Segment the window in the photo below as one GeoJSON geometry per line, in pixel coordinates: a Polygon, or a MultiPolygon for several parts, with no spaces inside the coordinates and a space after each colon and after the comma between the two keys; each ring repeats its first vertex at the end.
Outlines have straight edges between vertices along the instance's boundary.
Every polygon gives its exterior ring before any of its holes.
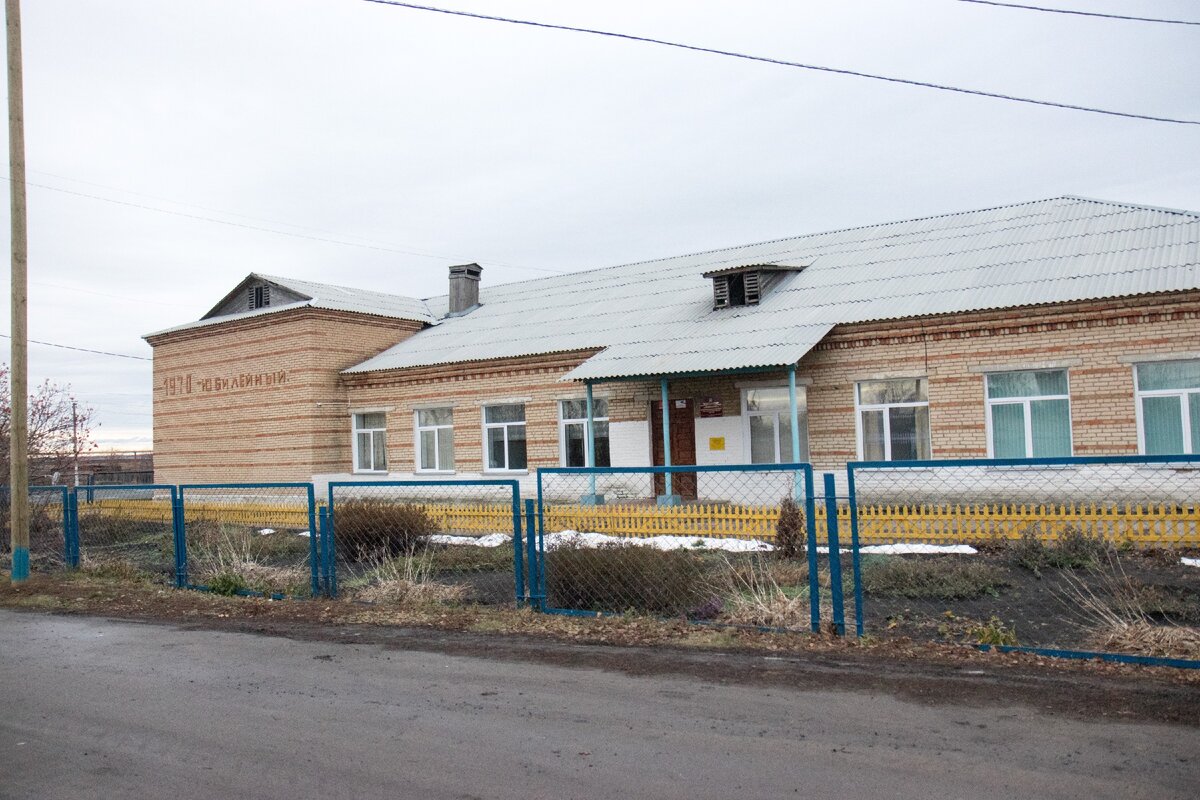
{"type": "Polygon", "coordinates": [[[1063,370],[994,373],[986,376],[987,416],[990,455],[994,458],[1064,457],[1072,455],[1072,441],[1067,371],[1063,370]]]}
{"type": "Polygon", "coordinates": [[[485,468],[490,471],[523,470],[527,468],[526,434],[525,423],[525,404],[506,404],[484,407],[484,424],[485,468]]]}
{"type": "Polygon", "coordinates": [[[248,293],[248,309],[253,310],[271,305],[270,304],[270,285],[249,286],[248,293]]]}
{"type": "MultiPolygon", "coordinates": [[[[560,435],[562,462],[567,467],[588,467],[587,454],[587,404],[585,400],[562,400],[560,404],[560,435]]],[[[595,454],[595,466],[608,468],[611,464],[607,399],[596,398],[593,402],[593,414],[595,454]]]]}
{"type": "Polygon", "coordinates": [[[864,381],[857,384],[856,403],[858,416],[860,457],[866,461],[924,460],[931,457],[927,386],[926,378],[906,378],[901,379],[864,381]]]}
{"type": "Polygon", "coordinates": [[[453,409],[449,407],[441,408],[416,410],[417,457],[417,471],[450,471],[454,469],[453,416],[453,409]]]}
{"type": "Polygon", "coordinates": [[[1137,414],[1139,425],[1139,436],[1142,452],[1149,455],[1188,454],[1200,454],[1200,360],[1186,361],[1169,361],[1138,364],[1135,368],[1137,414]]]}
{"type": "Polygon", "coordinates": [[[807,423],[806,390],[797,386],[797,409],[799,425],[800,453],[793,456],[789,390],[785,387],[748,388],[743,393],[746,439],[749,443],[750,463],[808,462],[809,458],[807,423]]]}
{"type": "Polygon", "coordinates": [[[383,412],[353,413],[353,460],[355,472],[381,472],[387,470],[386,453],[386,414],[383,412]]]}

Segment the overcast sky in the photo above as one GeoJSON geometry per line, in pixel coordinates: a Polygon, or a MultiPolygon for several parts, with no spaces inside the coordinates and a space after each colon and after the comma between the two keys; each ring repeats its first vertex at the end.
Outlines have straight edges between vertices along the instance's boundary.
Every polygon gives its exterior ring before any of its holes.
{"type": "MultiPolygon", "coordinates": [[[[571,33],[534,29],[346,0],[25,0],[23,6],[30,231],[30,338],[148,358],[142,334],[198,318],[251,270],[423,297],[445,292],[447,265],[478,260],[489,284],[833,229],[1071,194],[1200,211],[1200,128],[1030,106],[571,33]]],[[[789,60],[1152,115],[1200,119],[1200,28],[1037,13],[948,0],[797,0],[724,2],[565,2],[441,0],[447,7],[622,32],[789,60]]],[[[98,440],[104,447],[149,448],[151,363],[30,345],[30,377],[67,383],[99,413],[98,440]]],[[[1200,21],[1200,3],[1189,0],[1044,0],[1040,5],[1200,21]]]]}

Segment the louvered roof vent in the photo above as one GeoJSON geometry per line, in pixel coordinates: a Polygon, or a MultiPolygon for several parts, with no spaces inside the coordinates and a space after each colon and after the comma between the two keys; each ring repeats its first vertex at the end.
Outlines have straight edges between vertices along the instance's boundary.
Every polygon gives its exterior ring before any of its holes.
{"type": "Polygon", "coordinates": [[[758,304],[770,286],[781,276],[787,273],[802,271],[806,265],[753,264],[728,268],[704,273],[703,277],[713,279],[714,309],[758,304]]]}

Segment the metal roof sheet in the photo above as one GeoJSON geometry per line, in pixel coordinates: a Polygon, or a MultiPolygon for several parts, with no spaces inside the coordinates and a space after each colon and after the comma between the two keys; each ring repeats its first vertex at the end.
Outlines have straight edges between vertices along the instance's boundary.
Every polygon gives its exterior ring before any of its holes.
{"type": "MultiPolygon", "coordinates": [[[[745,246],[481,288],[479,308],[462,317],[447,319],[347,371],[357,373],[595,348],[603,350],[564,377],[570,381],[794,364],[836,325],[861,322],[1200,288],[1200,214],[1070,197],[1063,197],[1015,205],[815,234],[745,246]],[[711,282],[702,273],[752,263],[809,264],[802,272],[781,275],[757,306],[713,310],[711,282]]],[[[445,297],[425,301],[430,313],[444,315],[445,297]]]]}
{"type": "Polygon", "coordinates": [[[312,308],[359,313],[390,318],[411,320],[434,325],[439,319],[431,313],[423,300],[373,291],[318,283],[251,272],[228,297],[236,293],[248,282],[258,280],[278,285],[308,299],[300,301],[265,307],[248,311],[214,316],[207,315],[202,319],[148,334],[147,338],[163,334],[281,312],[298,308],[312,308]]]}

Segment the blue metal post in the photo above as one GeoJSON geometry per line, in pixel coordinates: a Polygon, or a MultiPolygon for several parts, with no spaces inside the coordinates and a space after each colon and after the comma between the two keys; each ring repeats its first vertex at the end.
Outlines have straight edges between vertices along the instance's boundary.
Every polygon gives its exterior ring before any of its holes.
{"type": "Polygon", "coordinates": [[[519,607],[526,598],[524,592],[525,581],[524,572],[524,552],[522,546],[522,522],[519,489],[514,486],[512,500],[513,524],[514,576],[514,589],[516,602],[519,607]]]}
{"type": "Polygon", "coordinates": [[[320,570],[320,582],[326,596],[329,596],[329,573],[328,550],[329,510],[325,505],[318,509],[318,523],[320,570]]]}
{"type": "Polygon", "coordinates": [[[78,568],[80,564],[80,536],[78,516],[78,500],[76,492],[66,492],[64,496],[64,543],[66,564],[68,568],[78,568]]]}
{"type": "Polygon", "coordinates": [[[188,583],[186,531],[184,490],[180,488],[177,496],[172,496],[173,514],[173,519],[175,531],[174,543],[175,547],[175,562],[176,584],[177,588],[186,588],[188,583]]]}
{"type": "Polygon", "coordinates": [[[800,438],[796,380],[796,365],[791,363],[788,367],[788,380],[791,428],[791,440],[792,454],[789,460],[793,462],[800,462],[800,438]]]}
{"type": "Polygon", "coordinates": [[[824,487],[828,534],[829,569],[830,573],[833,626],[836,635],[845,635],[844,604],[842,586],[842,575],[838,534],[836,485],[833,473],[824,473],[824,487]]]}
{"type": "MultiPolygon", "coordinates": [[[[590,381],[586,383],[586,414],[587,418],[586,431],[586,464],[588,468],[594,470],[596,466],[594,421],[595,411],[593,392],[593,385],[590,381]]],[[[597,494],[597,486],[596,475],[593,471],[589,476],[589,494],[581,498],[581,505],[604,505],[604,497],[597,494]]]]}
{"type": "Polygon", "coordinates": [[[533,500],[526,500],[525,506],[526,526],[526,535],[528,590],[527,597],[532,607],[539,611],[544,608],[544,597],[539,597],[541,565],[539,561],[538,545],[535,525],[537,516],[535,512],[535,504],[533,500]]]}
{"type": "Polygon", "coordinates": [[[315,490],[312,484],[308,484],[307,493],[309,528],[310,591],[310,595],[316,598],[320,593],[320,567],[319,569],[317,515],[315,497],[315,490]]]}
{"type": "MultiPolygon", "coordinates": [[[[672,466],[670,440],[670,420],[668,382],[667,377],[662,377],[660,380],[663,445],[663,466],[668,467],[672,466]]],[[[675,505],[674,497],[672,473],[667,470],[664,474],[664,496],[658,499],[659,505],[675,505]]]]}
{"type": "Polygon", "coordinates": [[[807,553],[809,580],[810,604],[810,623],[812,632],[819,633],[820,629],[820,601],[815,510],[815,479],[811,466],[807,466],[805,470],[805,514],[807,541],[807,553]]]}
{"type": "Polygon", "coordinates": [[[851,527],[851,540],[852,566],[854,585],[856,634],[860,639],[864,634],[864,620],[860,556],[858,513],[854,471],[853,466],[848,466],[847,470],[848,482],[848,499],[851,527]]]}

